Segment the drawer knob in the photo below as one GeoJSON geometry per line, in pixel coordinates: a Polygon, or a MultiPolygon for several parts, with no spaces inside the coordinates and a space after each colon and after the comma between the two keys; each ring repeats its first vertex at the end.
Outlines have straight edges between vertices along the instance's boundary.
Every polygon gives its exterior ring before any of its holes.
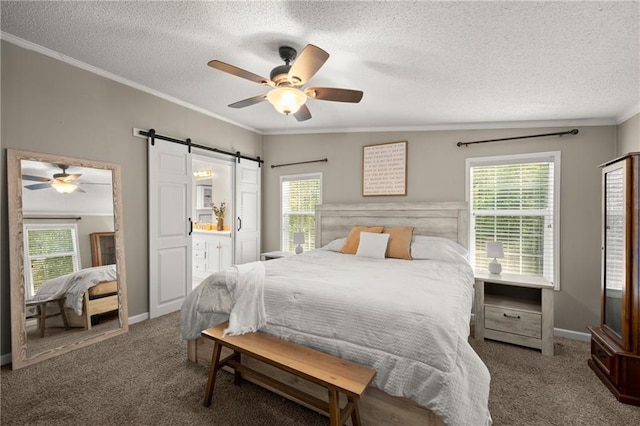
{"type": "Polygon", "coordinates": [[[503,313],[504,318],[505,317],[517,319],[520,319],[520,315],[512,314],[503,313]]]}

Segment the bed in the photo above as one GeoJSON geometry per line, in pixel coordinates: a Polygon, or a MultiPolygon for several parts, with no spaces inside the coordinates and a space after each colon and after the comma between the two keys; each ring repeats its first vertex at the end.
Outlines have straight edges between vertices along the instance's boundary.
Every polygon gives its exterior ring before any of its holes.
{"type": "MultiPolygon", "coordinates": [[[[394,259],[370,259],[336,252],[345,243],[341,240],[353,226],[414,226],[414,241],[437,241],[445,247],[450,240],[467,245],[467,208],[465,203],[368,203],[358,204],[319,205],[316,211],[316,246],[325,248],[300,255],[266,262],[264,296],[267,320],[264,332],[375,368],[378,375],[360,401],[363,422],[370,425],[491,424],[488,410],[489,372],[467,342],[473,293],[473,274],[467,260],[457,258],[417,259],[413,261],[394,259]]],[[[208,363],[212,349],[203,338],[197,338],[199,331],[227,319],[231,303],[222,272],[209,276],[185,301],[181,316],[183,337],[187,339],[189,360],[208,363]]],[[[249,360],[242,361],[309,391],[309,385],[249,360]]]]}
{"type": "Polygon", "coordinates": [[[65,299],[64,308],[70,327],[83,327],[88,330],[92,327],[91,316],[118,310],[117,281],[116,265],[106,265],[82,269],[76,272],[44,281],[33,299],[35,301],[49,299],[64,295],[65,299]]]}

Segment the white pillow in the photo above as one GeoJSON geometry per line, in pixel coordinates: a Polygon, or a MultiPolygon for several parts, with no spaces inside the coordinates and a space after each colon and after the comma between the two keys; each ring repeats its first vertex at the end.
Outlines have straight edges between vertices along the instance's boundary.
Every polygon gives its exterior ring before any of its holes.
{"type": "Polygon", "coordinates": [[[456,262],[462,259],[468,259],[469,253],[466,249],[454,241],[445,238],[425,236],[417,236],[413,235],[411,246],[411,255],[413,259],[421,259],[438,260],[448,262],[456,262]]]}
{"type": "Polygon", "coordinates": [[[330,242],[326,245],[321,248],[321,250],[325,250],[337,252],[341,252],[340,251],[346,242],[347,238],[346,237],[344,238],[336,239],[330,242]]]}
{"type": "Polygon", "coordinates": [[[380,259],[385,259],[385,255],[389,238],[389,234],[365,232],[361,232],[359,244],[356,254],[358,256],[380,259]]]}

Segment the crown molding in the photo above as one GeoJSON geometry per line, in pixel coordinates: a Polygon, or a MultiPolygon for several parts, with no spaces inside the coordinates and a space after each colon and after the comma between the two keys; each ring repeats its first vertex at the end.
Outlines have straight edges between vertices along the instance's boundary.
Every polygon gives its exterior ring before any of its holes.
{"type": "Polygon", "coordinates": [[[616,122],[617,124],[621,124],[634,116],[639,113],[640,113],[640,102],[639,104],[633,105],[624,113],[617,117],[616,122]]]}
{"type": "Polygon", "coordinates": [[[133,88],[150,94],[175,104],[219,120],[250,131],[259,134],[263,134],[256,129],[213,113],[207,110],[143,85],[127,79],[118,75],[75,59],[62,54],[53,50],[23,39],[0,30],[0,39],[26,49],[31,50],[61,61],[68,64],[85,70],[133,88]]]}

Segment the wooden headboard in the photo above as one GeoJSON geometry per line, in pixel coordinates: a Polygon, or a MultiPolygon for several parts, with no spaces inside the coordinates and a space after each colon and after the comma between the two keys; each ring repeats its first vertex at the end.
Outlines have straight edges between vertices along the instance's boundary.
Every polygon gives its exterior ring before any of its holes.
{"type": "Polygon", "coordinates": [[[464,202],[405,202],[403,203],[357,203],[325,204],[317,205],[315,214],[316,228],[316,247],[320,248],[336,238],[346,237],[353,226],[374,226],[379,225],[388,227],[399,226],[414,226],[414,235],[437,236],[453,240],[468,249],[468,204],[464,202]]]}

